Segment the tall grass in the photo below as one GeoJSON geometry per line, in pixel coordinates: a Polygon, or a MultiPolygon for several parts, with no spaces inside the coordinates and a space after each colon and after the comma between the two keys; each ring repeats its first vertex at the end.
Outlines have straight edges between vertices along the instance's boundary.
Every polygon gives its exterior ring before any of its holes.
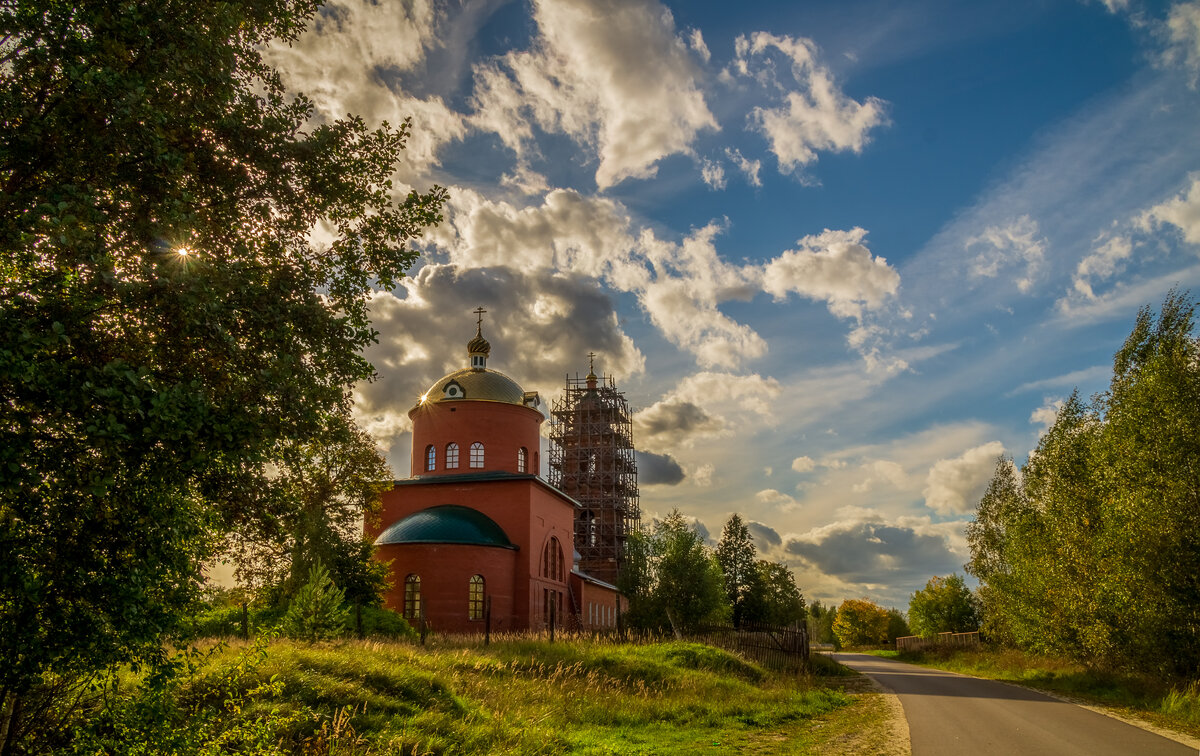
{"type": "Polygon", "coordinates": [[[847,705],[852,697],[808,677],[776,674],[717,648],[686,642],[634,645],[581,637],[552,643],[522,637],[505,637],[487,646],[471,639],[438,639],[423,647],[406,642],[372,640],[311,644],[274,640],[267,646],[236,641],[209,649],[170,690],[166,701],[147,690],[128,692],[116,711],[87,724],[78,741],[94,753],[122,753],[122,737],[137,744],[139,754],[167,753],[183,742],[198,753],[435,754],[536,754],[683,753],[702,748],[719,752],[799,752],[800,745],[813,743],[810,721],[847,705]],[[154,741],[175,745],[155,751],[154,741]]]}

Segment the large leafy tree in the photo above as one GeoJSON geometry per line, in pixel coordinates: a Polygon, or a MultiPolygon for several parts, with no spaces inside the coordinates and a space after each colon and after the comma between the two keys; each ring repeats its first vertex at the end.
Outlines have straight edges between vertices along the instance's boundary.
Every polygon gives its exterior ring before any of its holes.
{"type": "Polygon", "coordinates": [[[0,692],[7,703],[51,667],[65,673],[153,655],[198,583],[199,565],[227,530],[283,515],[289,505],[262,493],[282,449],[315,441],[347,415],[348,386],[373,375],[360,350],[374,339],[366,309],[372,285],[392,287],[415,258],[405,242],[438,220],[444,194],[439,188],[394,199],[390,178],[406,139],[407,125],[370,129],[357,117],[314,124],[309,100],[286,92],[260,51],[273,40],[292,40],[317,11],[314,0],[251,0],[225,4],[184,0],[24,0],[0,5],[0,501],[0,692]],[[318,226],[329,243],[312,244],[318,226]]]}
{"type": "Polygon", "coordinates": [[[1200,666],[1200,461],[1200,347],[1194,334],[1195,303],[1187,296],[1172,290],[1157,314],[1143,307],[1131,333],[1115,356],[1110,389],[1086,403],[1073,393],[1017,478],[1010,466],[999,465],[968,534],[973,556],[967,568],[980,579],[985,628],[996,638],[1035,650],[1063,653],[1095,665],[1194,675],[1200,666]]]}
{"type": "Polygon", "coordinates": [[[316,441],[289,444],[281,450],[266,496],[273,498],[272,508],[276,516],[249,523],[232,534],[226,553],[237,564],[237,575],[243,585],[276,604],[286,605],[309,580],[313,566],[320,563],[351,604],[378,605],[386,588],[386,565],[370,559],[375,547],[363,537],[362,519],[378,516],[381,493],[389,487],[390,471],[369,437],[351,422],[336,422],[316,441]]]}
{"type": "Polygon", "coordinates": [[[944,632],[967,632],[977,630],[979,626],[974,598],[961,576],[953,574],[948,577],[933,576],[923,588],[914,592],[910,598],[908,617],[910,626],[914,633],[928,637],[944,632]]]}
{"type": "Polygon", "coordinates": [[[839,606],[831,629],[838,639],[840,647],[883,644],[887,639],[890,620],[887,610],[867,599],[847,599],[839,606]]]}
{"type": "Polygon", "coordinates": [[[627,544],[619,586],[630,602],[627,620],[631,626],[653,630],[673,630],[678,633],[690,632],[707,623],[727,618],[728,612],[720,567],[696,530],[678,510],[673,510],[663,520],[656,522],[651,534],[631,536],[627,544]]]}
{"type": "Polygon", "coordinates": [[[805,621],[807,614],[805,600],[795,582],[794,574],[786,565],[766,560],[759,560],[754,564],[757,575],[753,588],[746,601],[745,620],[775,625],[791,625],[805,621]]]}
{"type": "Polygon", "coordinates": [[[656,579],[653,594],[656,603],[663,608],[671,626],[678,631],[692,631],[706,623],[718,620],[727,614],[721,569],[700,536],[678,510],[674,510],[655,526],[653,538],[655,558],[654,565],[656,579]]]}

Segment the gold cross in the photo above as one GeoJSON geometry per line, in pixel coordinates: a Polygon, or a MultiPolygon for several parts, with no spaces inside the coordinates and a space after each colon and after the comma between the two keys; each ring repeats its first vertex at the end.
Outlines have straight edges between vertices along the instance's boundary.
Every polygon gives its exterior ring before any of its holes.
{"type": "Polygon", "coordinates": [[[589,372],[594,373],[594,357],[596,356],[594,352],[589,352],[588,356],[589,358],[589,372]]]}
{"type": "Polygon", "coordinates": [[[482,315],[488,311],[483,308],[479,306],[474,312],[478,315],[477,322],[477,326],[481,328],[482,319],[482,315]]]}

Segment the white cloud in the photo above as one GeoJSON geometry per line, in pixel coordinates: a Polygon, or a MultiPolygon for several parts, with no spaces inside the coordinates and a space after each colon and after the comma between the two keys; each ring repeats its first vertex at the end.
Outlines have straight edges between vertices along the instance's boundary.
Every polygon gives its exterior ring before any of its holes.
{"type": "Polygon", "coordinates": [[[860,470],[866,476],[851,488],[855,493],[866,493],[878,484],[885,483],[901,490],[908,488],[910,484],[909,477],[903,467],[894,461],[886,460],[873,460],[862,465],[860,470]]]}
{"type": "Polygon", "coordinates": [[[707,488],[712,487],[714,483],[715,469],[714,465],[710,463],[704,463],[693,469],[688,472],[688,476],[697,487],[707,488]]]}
{"type": "Polygon", "coordinates": [[[1029,419],[1030,423],[1039,425],[1041,426],[1039,435],[1044,433],[1056,422],[1059,410],[1064,405],[1064,400],[1059,397],[1048,397],[1044,399],[1042,406],[1032,412],[1029,419]]]}
{"type": "MultiPolygon", "coordinates": [[[[1164,225],[1172,226],[1178,230],[1187,243],[1200,246],[1200,177],[1193,177],[1190,187],[1175,197],[1153,207],[1141,214],[1136,222],[1139,227],[1145,230],[1164,225]]],[[[1200,15],[1200,7],[1196,12],[1200,15]]]]}
{"type": "Polygon", "coordinates": [[[765,136],[783,171],[788,173],[816,161],[818,151],[847,151],[860,152],[868,140],[868,131],[887,123],[884,101],[872,96],[861,103],[848,96],[835,85],[831,71],[818,61],[816,45],[808,39],[757,32],[748,39],[742,35],[737,38],[735,67],[741,74],[754,76],[762,83],[774,83],[771,65],[760,61],[774,48],[790,59],[792,76],[798,89],[785,92],[783,106],[770,108],[755,107],[749,117],[751,125],[765,136]]]}
{"type": "Polygon", "coordinates": [[[760,177],[761,161],[748,159],[737,148],[726,148],[725,153],[727,157],[731,160],[746,177],[747,181],[751,186],[758,187],[762,187],[762,182],[760,177]]]}
{"type": "Polygon", "coordinates": [[[1171,9],[1166,24],[1166,34],[1169,46],[1164,55],[1164,59],[1169,63],[1180,65],[1190,70],[1192,74],[1191,82],[1193,87],[1200,72],[1200,0],[1176,3],[1171,9]]]}
{"type": "Polygon", "coordinates": [[[759,503],[769,507],[778,512],[789,512],[794,510],[799,506],[799,502],[793,497],[774,489],[766,489],[758,492],[755,497],[759,503]]]}
{"type": "Polygon", "coordinates": [[[828,229],[817,235],[806,236],[797,242],[799,249],[786,251],[763,267],[763,289],[780,301],[792,292],[827,303],[831,312],[840,317],[859,317],[864,307],[870,309],[878,307],[889,297],[895,294],[900,284],[900,275],[881,257],[873,257],[863,242],[867,232],[859,227],[848,231],[832,231],[828,229]]]}
{"type": "Polygon", "coordinates": [[[1038,223],[1027,215],[1023,215],[1002,226],[988,226],[982,233],[967,240],[963,249],[969,253],[973,248],[981,248],[971,264],[970,272],[975,278],[995,277],[1002,272],[1013,275],[1019,291],[1027,294],[1032,288],[1045,256],[1046,240],[1038,237],[1039,232],[1038,223]]]}
{"type": "Polygon", "coordinates": [[[433,238],[449,252],[451,262],[463,267],[491,267],[506,266],[521,270],[539,269],[566,270],[597,278],[614,278],[619,288],[628,290],[646,276],[633,271],[633,280],[628,279],[631,256],[635,241],[629,232],[630,220],[624,206],[607,198],[587,197],[572,190],[555,189],[545,195],[541,204],[519,208],[505,202],[494,201],[468,189],[454,188],[448,208],[448,222],[432,233],[433,238]]]}
{"type": "Polygon", "coordinates": [[[701,173],[703,181],[709,186],[714,189],[721,190],[726,187],[726,178],[724,168],[720,163],[706,159],[701,161],[701,173]]]}
{"type": "Polygon", "coordinates": [[[438,95],[419,98],[401,92],[393,77],[382,76],[379,72],[415,70],[424,64],[427,51],[439,44],[437,37],[442,15],[429,0],[400,4],[341,0],[330,4],[315,16],[309,31],[290,45],[274,44],[266,50],[269,60],[277,66],[289,89],[306,93],[314,103],[318,119],[344,118],[348,112],[360,115],[371,125],[386,121],[396,126],[407,116],[414,120],[399,175],[407,182],[438,164],[438,151],[445,143],[462,138],[467,131],[463,117],[449,108],[438,95]]]}
{"type": "Polygon", "coordinates": [[[1001,441],[993,441],[964,451],[958,458],[938,460],[929,471],[924,492],[926,506],[943,515],[963,514],[970,511],[978,502],[993,472],[996,458],[1006,451],[1001,441]]]}
{"type": "Polygon", "coordinates": [[[806,456],[802,456],[794,459],[791,464],[791,469],[796,472],[801,473],[806,473],[815,469],[817,463],[810,457],[806,456]]]}
{"type": "Polygon", "coordinates": [[[682,379],[671,395],[723,413],[727,418],[725,422],[740,425],[750,425],[773,424],[778,421],[775,403],[782,390],[778,381],[772,378],[755,375],[739,375],[708,371],[702,371],[682,379]]]}
{"type": "Polygon", "coordinates": [[[696,229],[679,242],[661,239],[649,228],[634,235],[630,215],[621,203],[602,197],[588,197],[567,189],[550,190],[540,204],[522,207],[486,198],[470,189],[454,188],[448,210],[448,221],[428,236],[447,251],[451,262],[463,267],[510,266],[520,270],[541,269],[568,271],[596,278],[619,291],[633,293],[651,322],[670,342],[694,355],[701,367],[732,369],[766,354],[767,344],[752,328],[729,317],[720,308],[724,302],[749,300],[762,290],[783,301],[791,292],[825,303],[839,317],[859,317],[863,310],[879,307],[898,290],[899,276],[882,257],[873,256],[863,242],[866,230],[828,231],[798,240],[798,249],[786,251],[764,265],[732,265],[723,259],[715,244],[725,226],[715,221],[696,229]]]}
{"type": "Polygon", "coordinates": [[[689,34],[689,43],[691,48],[706,62],[710,61],[711,54],[707,46],[699,29],[692,29],[689,34]]]}
{"type": "Polygon", "coordinates": [[[1091,252],[1078,263],[1071,289],[1055,303],[1060,314],[1075,322],[1087,322],[1110,318],[1124,308],[1134,309],[1149,300],[1159,298],[1169,285],[1188,279],[1193,271],[1177,269],[1151,279],[1140,279],[1130,275],[1105,292],[1095,292],[1095,285],[1113,278],[1135,264],[1145,266],[1155,258],[1164,259],[1171,257],[1173,245],[1166,237],[1173,236],[1187,245],[1200,245],[1200,178],[1194,174],[1188,177],[1186,186],[1171,197],[1133,215],[1123,223],[1113,223],[1117,230],[1102,235],[1091,252]],[[1142,253],[1135,259],[1133,254],[1135,249],[1142,253]]]}
{"type": "Polygon", "coordinates": [[[756,272],[752,267],[731,266],[722,260],[715,247],[713,239],[721,229],[714,223],[694,231],[679,244],[657,239],[651,231],[642,232],[638,247],[653,270],[653,275],[641,285],[639,295],[640,302],[654,324],[669,340],[693,353],[701,366],[731,368],[767,353],[767,343],[751,328],[735,321],[719,310],[719,303],[733,299],[747,300],[757,291],[756,272]]]}
{"type": "Polygon", "coordinates": [[[1109,279],[1123,267],[1123,263],[1131,257],[1133,249],[1132,241],[1126,235],[1105,236],[1103,242],[1095,246],[1092,252],[1081,260],[1077,266],[1073,285],[1076,292],[1088,299],[1096,299],[1092,288],[1092,282],[1109,279]]]}
{"type": "Polygon", "coordinates": [[[1067,296],[1057,301],[1057,310],[1065,324],[1072,327],[1127,317],[1149,302],[1161,300],[1166,292],[1183,280],[1195,280],[1200,277],[1200,265],[1178,269],[1156,277],[1124,283],[1119,283],[1106,293],[1096,295],[1093,300],[1073,300],[1067,296]]]}
{"type": "MultiPolygon", "coordinates": [[[[524,154],[532,137],[529,120],[547,131],[563,133],[599,155],[595,181],[601,190],[628,178],[653,177],[658,160],[675,153],[690,154],[692,141],[701,130],[718,128],[696,79],[698,70],[688,43],[676,34],[671,12],[654,0],[534,0],[534,17],[539,33],[531,51],[511,51],[495,63],[475,66],[474,125],[494,132],[520,156],[524,154]]],[[[693,33],[691,43],[694,48],[698,39],[693,33]]]]}
{"type": "Polygon", "coordinates": [[[1083,383],[1087,383],[1107,379],[1111,372],[1111,367],[1106,365],[1099,365],[1070,372],[1066,374],[1024,383],[1005,394],[1007,398],[1026,391],[1037,391],[1054,388],[1073,387],[1083,383]]]}
{"type": "Polygon", "coordinates": [[[534,195],[543,193],[548,191],[550,187],[547,178],[533,169],[524,161],[519,161],[513,172],[502,174],[499,182],[501,186],[515,189],[526,195],[534,195]]]}

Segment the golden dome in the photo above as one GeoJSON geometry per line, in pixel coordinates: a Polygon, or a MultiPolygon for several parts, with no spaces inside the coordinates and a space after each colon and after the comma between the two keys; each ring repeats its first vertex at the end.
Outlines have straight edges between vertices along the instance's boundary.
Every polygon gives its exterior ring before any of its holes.
{"type": "Polygon", "coordinates": [[[469,341],[467,346],[469,355],[478,354],[484,355],[485,357],[490,355],[490,343],[482,336],[480,332],[477,332],[477,336],[469,341]]]}
{"type": "Polygon", "coordinates": [[[433,385],[425,394],[421,403],[430,403],[463,400],[477,400],[499,402],[521,405],[526,405],[526,395],[522,388],[513,380],[502,373],[490,369],[466,368],[445,376],[433,385]]]}

